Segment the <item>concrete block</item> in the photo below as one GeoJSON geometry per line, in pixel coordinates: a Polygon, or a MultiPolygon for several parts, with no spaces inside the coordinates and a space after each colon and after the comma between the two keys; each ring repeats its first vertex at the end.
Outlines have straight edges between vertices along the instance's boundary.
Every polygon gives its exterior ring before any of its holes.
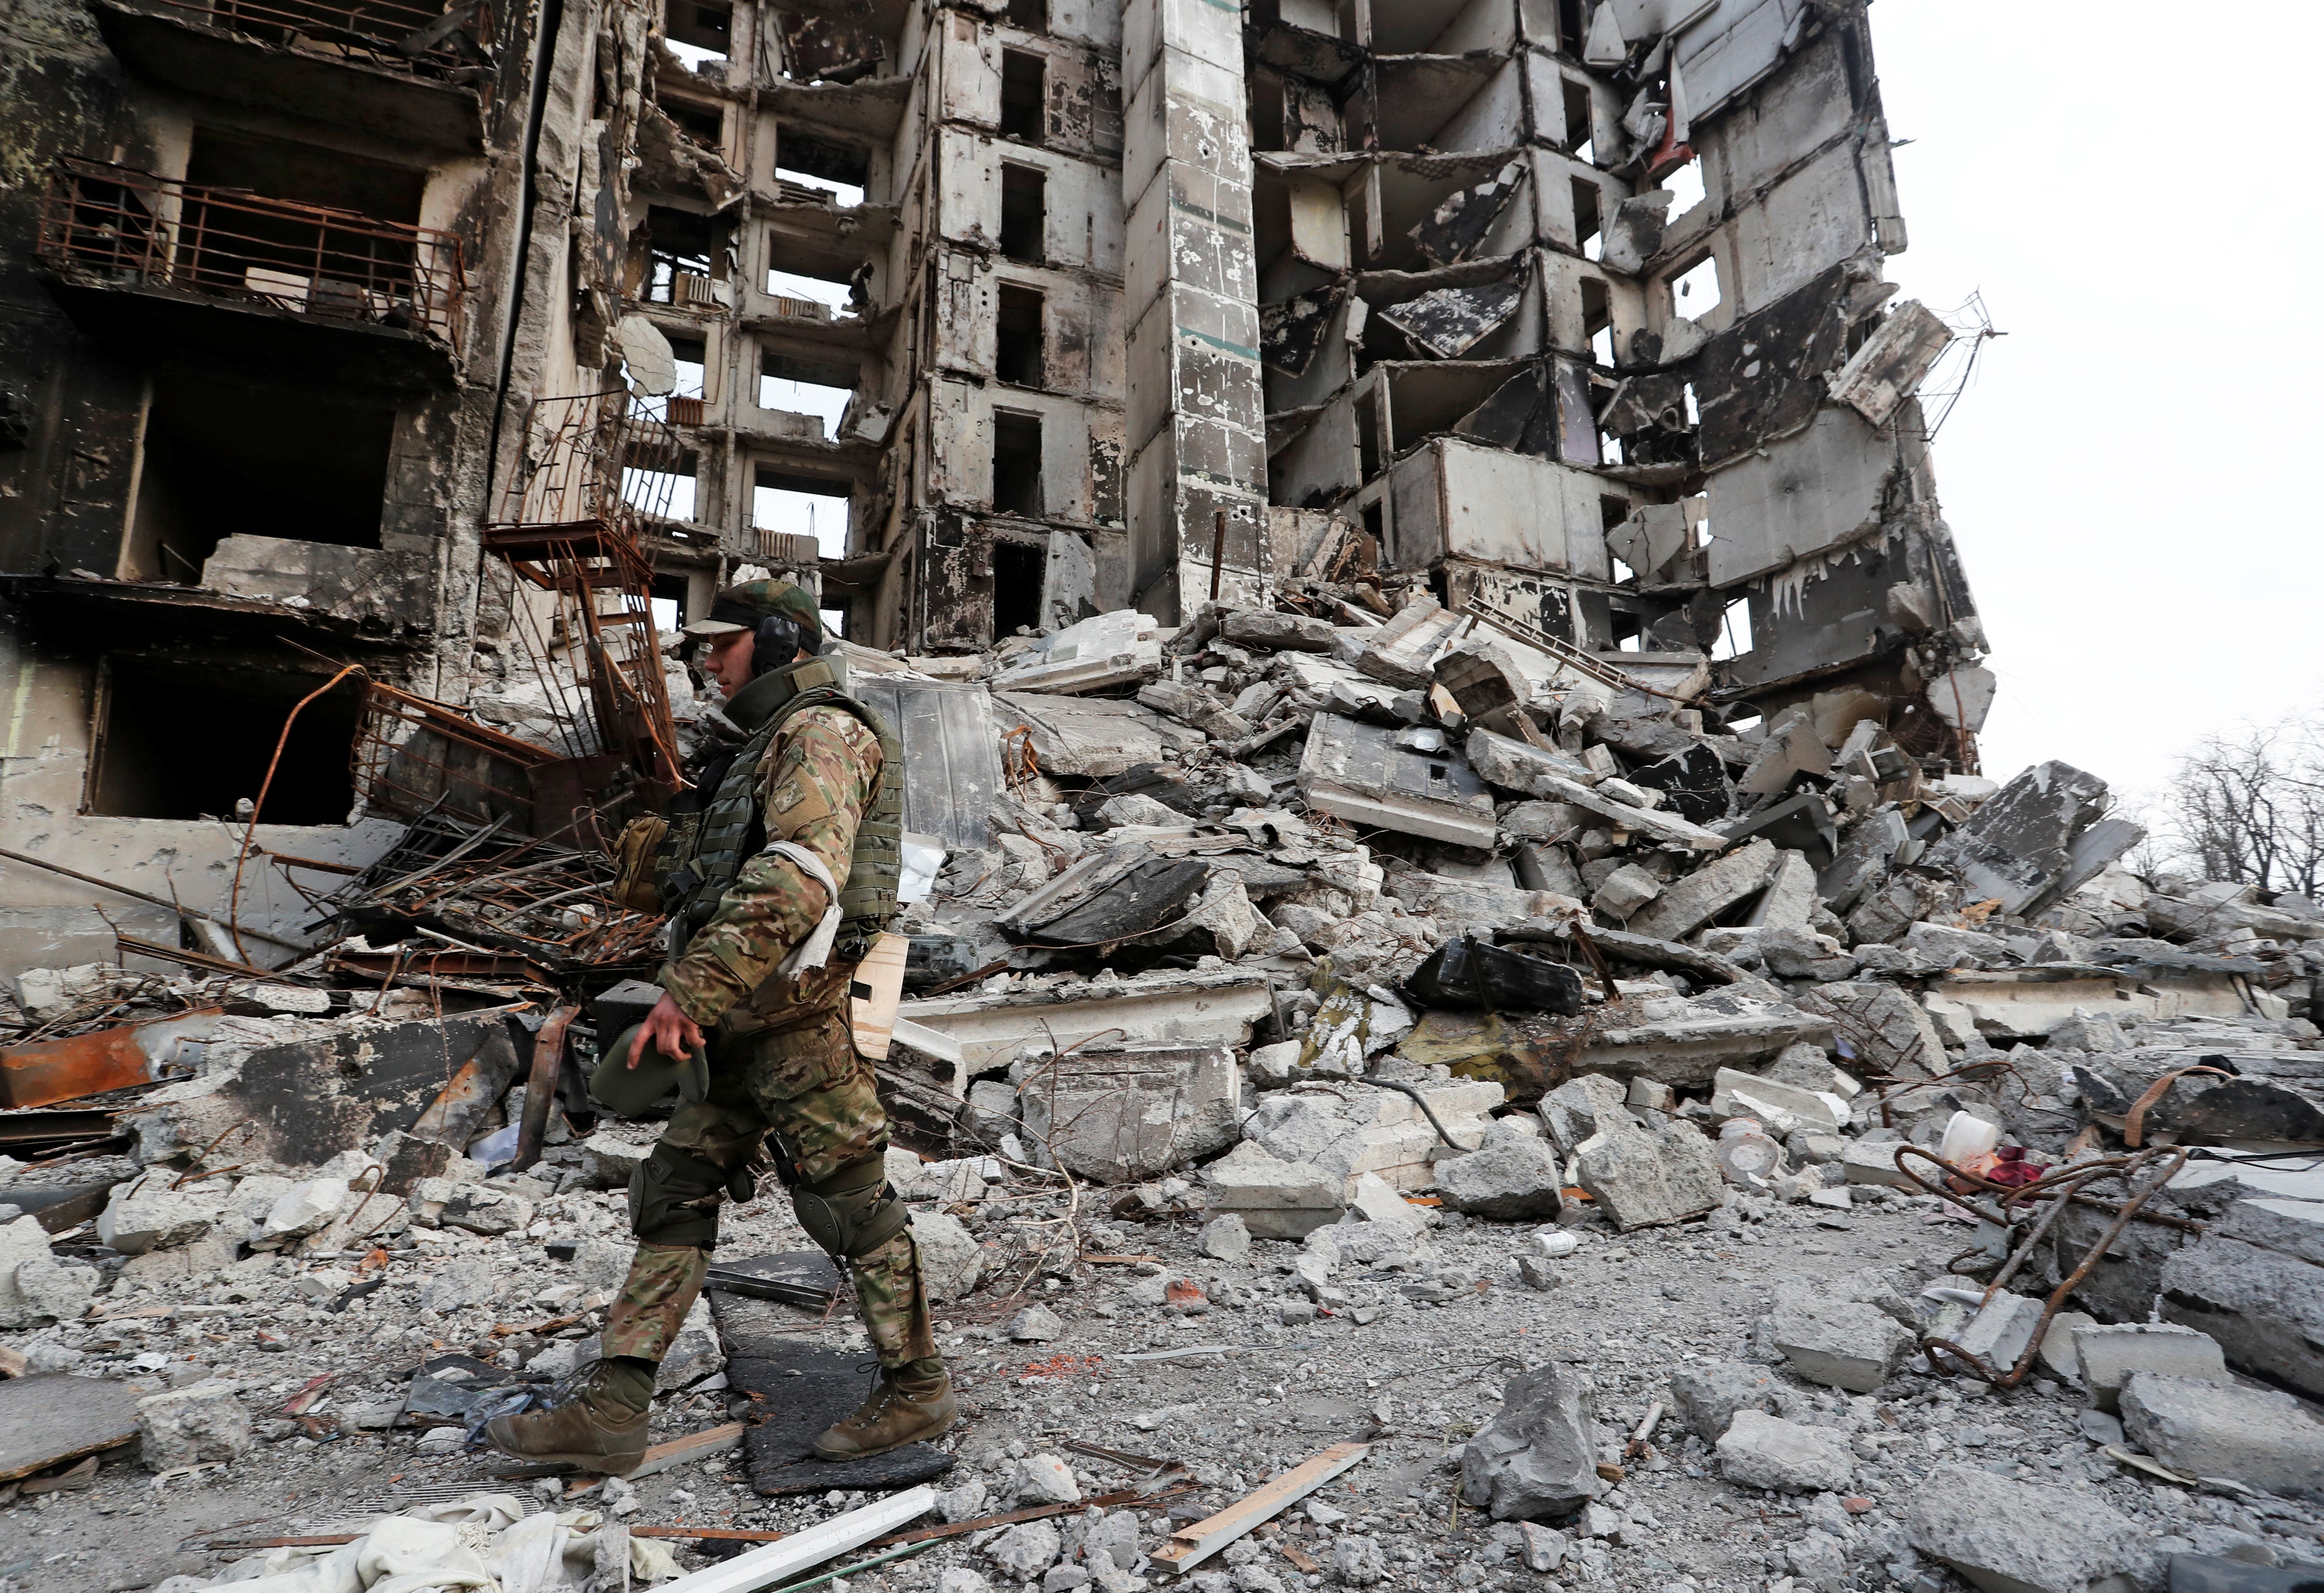
{"type": "Polygon", "coordinates": [[[2082,1376],[2078,1348],[2074,1341],[2074,1334],[2078,1329],[2097,1325],[2094,1319],[2085,1312],[2064,1311],[2053,1316],[2043,1335],[2040,1354],[2043,1368],[2052,1377],[2068,1382],[2080,1382],[2082,1376]]]}
{"type": "Polygon", "coordinates": [[[1198,1246],[1204,1255],[1213,1259],[1230,1262],[1239,1261],[1248,1255],[1251,1242],[1251,1235],[1242,1218],[1237,1214],[1229,1212],[1212,1218],[1200,1229],[1198,1246]]]}
{"type": "Polygon", "coordinates": [[[1448,1205],[1462,1213],[1498,1221],[1537,1220],[1554,1218],[1561,1208],[1559,1163],[1555,1153],[1540,1138],[1502,1132],[1484,1150],[1436,1163],[1436,1188],[1448,1205]]]}
{"type": "Polygon", "coordinates": [[[1417,1236],[1434,1221],[1434,1215],[1425,1209],[1413,1206],[1375,1174],[1360,1175],[1351,1198],[1351,1207],[1370,1223],[1398,1236],[1417,1236]]]}
{"type": "Polygon", "coordinates": [[[49,1236],[35,1217],[28,1216],[0,1225],[0,1329],[31,1328],[51,1319],[61,1322],[78,1321],[85,1316],[101,1275],[94,1268],[60,1263],[52,1255],[49,1236]]]}
{"type": "Polygon", "coordinates": [[[1904,1532],[1914,1550],[1944,1563],[1986,1593],[2136,1593],[2156,1582],[2156,1566],[2145,1529],[2090,1495],[2015,1481],[1964,1465],[1937,1465],[1909,1496],[1904,1532]]]}
{"type": "Polygon", "coordinates": [[[235,1459],[250,1449],[254,1442],[248,1412],[235,1396],[235,1384],[222,1379],[210,1379],[140,1400],[137,1404],[142,1459],[148,1468],[158,1473],[196,1464],[235,1459]]]}
{"type": "Polygon", "coordinates": [[[217,1181],[207,1181],[173,1190],[171,1187],[181,1174],[178,1170],[156,1166],[112,1190],[106,1210],[97,1218],[97,1229],[99,1240],[116,1251],[134,1255],[189,1244],[209,1232],[227,1206],[230,1191],[217,1181]]]}
{"type": "Polygon", "coordinates": [[[2160,1268],[2159,1287],[2165,1319],[2208,1333],[2219,1342],[2230,1365],[2286,1385],[2310,1398],[2324,1400],[2324,1268],[2284,1254],[2217,1233],[2172,1252],[2160,1268]]]}
{"type": "Polygon", "coordinates": [[[2014,1367],[2032,1346],[2034,1331],[2044,1310],[2044,1302],[2005,1290],[1994,1295],[1975,1316],[1954,1342],[1998,1373],[2014,1367]]]}
{"type": "Polygon", "coordinates": [[[1601,1120],[1601,1128],[1574,1151],[1574,1178],[1622,1232],[1677,1222],[1717,1209],[1725,1202],[1725,1187],[1711,1144],[1693,1125],[1675,1118],[1659,1117],[1648,1127],[1609,1112],[1601,1120]]]}
{"type": "Polygon", "coordinates": [[[1214,1217],[1231,1214],[1240,1217],[1250,1236],[1268,1238],[1301,1239],[1337,1221],[1347,1205],[1342,1179],[1320,1168],[1282,1161],[1247,1139],[1223,1157],[1206,1165],[1200,1175],[1207,1209],[1214,1217]]]}
{"type": "Polygon", "coordinates": [[[1241,1116],[1241,1077],[1231,1050],[1222,1045],[1160,1045],[1084,1050],[1036,1062],[1018,1083],[1025,1131],[1061,1164],[1079,1176],[1108,1183],[1134,1182],[1158,1175],[1188,1161],[1222,1150],[1235,1142],[1241,1116]]]}
{"type": "Polygon", "coordinates": [[[1853,1463],[1844,1437],[1831,1429],[1802,1425],[1775,1418],[1756,1409],[1738,1409],[1715,1446],[1722,1475],[1729,1481],[1743,1486],[1788,1493],[1814,1493],[1846,1489],[1853,1480],[1853,1463]]]}
{"type": "Polygon", "coordinates": [[[1835,1131],[1847,1124],[1849,1116],[1845,1101],[1775,1079],[1721,1067],[1714,1075],[1711,1110],[1719,1117],[1748,1116],[1757,1118],[1768,1132],[1779,1137],[1802,1128],[1835,1131]]]}
{"type": "Polygon", "coordinates": [[[1944,1047],[1928,1016],[1913,997],[1895,986],[1870,981],[1828,983],[1798,996],[1796,1004],[1803,1011],[1828,1016],[1839,1036],[1847,1040],[1860,1063],[1870,1070],[1904,1079],[1931,1077],[1950,1069],[1944,1047]]]}
{"type": "Polygon", "coordinates": [[[658,1394],[680,1389],[724,1369],[725,1355],[706,1296],[696,1297],[657,1369],[655,1385],[658,1394]]]}
{"type": "Polygon", "coordinates": [[[1600,1130],[1602,1116],[1609,1112],[1624,1115],[1628,1090],[1624,1079],[1605,1074],[1579,1074],[1545,1093],[1536,1108],[1554,1144],[1560,1153],[1569,1154],[1600,1130]]]}
{"type": "Polygon", "coordinates": [[[1747,1409],[1770,1414],[1776,1409],[1776,1396],[1783,1387],[1768,1367],[1753,1362],[1691,1363],[1672,1374],[1671,1384],[1674,1411],[1688,1428],[1707,1443],[1717,1443],[1738,1412],[1747,1409]]]}
{"type": "Polygon", "coordinates": [[[2171,1468],[2198,1477],[2225,1477],[2282,1496],[2324,1498],[2324,1430],[2301,1401],[2275,1390],[2136,1371],[2129,1375],[2119,1394],[2122,1422],[2128,1438],[2171,1468]]]}
{"type": "MultiPolygon", "coordinates": [[[[1875,1184],[1910,1190],[1916,1188],[1896,1164],[1895,1155],[1902,1140],[1848,1142],[1840,1158],[1849,1184],[1875,1184]]],[[[1907,1165],[1923,1166],[1908,1158],[1907,1165]]]]}
{"type": "Polygon", "coordinates": [[[1779,860],[1776,847],[1764,839],[1756,839],[1664,888],[1652,903],[1633,917],[1626,927],[1632,932],[1671,940],[1682,940],[1720,913],[1764,888],[1779,860]]]}
{"type": "Polygon", "coordinates": [[[2137,1373],[2223,1383],[2230,1380],[2220,1345],[2207,1334],[2178,1324],[2092,1324],[2071,1334],[2072,1353],[2090,1405],[2111,1412],[2117,1410],[2121,1390],[2131,1374],[2137,1373]]]}
{"type": "Polygon", "coordinates": [[[1591,900],[1594,909],[1618,922],[1624,922],[1663,893],[1662,882],[1635,864],[1624,864],[1605,878],[1591,900]]]}
{"type": "Polygon", "coordinates": [[[1869,1304],[1794,1292],[1779,1299],[1771,1318],[1773,1344],[1799,1375],[1810,1381],[1861,1394],[1871,1394],[1892,1378],[1915,1343],[1913,1335],[1887,1313],[1869,1304]]]}
{"type": "Polygon", "coordinates": [[[1509,1378],[1499,1411],[1463,1448],[1462,1464],[1462,1498],[1472,1506],[1485,1508],[1499,1521],[1563,1516],[1603,1495],[1608,1486],[1596,1471],[1599,1434],[1592,1386],[1585,1372],[1553,1364],[1509,1378]]]}

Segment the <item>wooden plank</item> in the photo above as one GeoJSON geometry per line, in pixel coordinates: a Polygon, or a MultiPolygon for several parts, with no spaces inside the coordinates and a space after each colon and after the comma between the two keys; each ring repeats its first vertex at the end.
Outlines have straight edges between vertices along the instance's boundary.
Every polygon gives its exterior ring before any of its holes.
{"type": "Polygon", "coordinates": [[[1212,1516],[1181,1529],[1151,1558],[1167,1570],[1181,1574],[1365,1459],[1370,1445],[1351,1441],[1333,1445],[1212,1516]]]}
{"type": "Polygon", "coordinates": [[[867,1505],[770,1543],[660,1585],[659,1593],[752,1593],[834,1559],[922,1515],[936,1505],[936,1490],[925,1485],[867,1505]]]}

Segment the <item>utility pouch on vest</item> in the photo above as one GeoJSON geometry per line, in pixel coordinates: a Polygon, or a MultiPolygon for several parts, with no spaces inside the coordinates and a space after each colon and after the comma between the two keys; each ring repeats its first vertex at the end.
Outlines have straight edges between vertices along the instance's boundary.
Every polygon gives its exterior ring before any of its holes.
{"type": "Polygon", "coordinates": [[[857,1052],[873,1062],[889,1058],[909,944],[908,936],[881,932],[853,972],[850,994],[851,1027],[857,1052]]]}
{"type": "Polygon", "coordinates": [[[660,892],[656,878],[656,864],[663,841],[669,830],[669,820],[657,814],[632,819],[622,831],[613,850],[617,873],[611,894],[622,905],[639,912],[659,913],[662,908],[660,892]]]}

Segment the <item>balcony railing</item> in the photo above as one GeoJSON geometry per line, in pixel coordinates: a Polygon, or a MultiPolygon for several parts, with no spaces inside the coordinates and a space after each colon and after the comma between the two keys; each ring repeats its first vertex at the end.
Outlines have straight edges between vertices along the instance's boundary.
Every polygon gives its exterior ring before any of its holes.
{"type": "Polygon", "coordinates": [[[359,213],[166,179],[124,166],[65,156],[58,161],[44,201],[36,255],[45,265],[67,276],[106,278],[279,308],[319,319],[429,333],[456,345],[466,286],[460,240],[450,232],[375,219],[359,213]]]}
{"type": "Polygon", "coordinates": [[[219,27],[316,54],[332,55],[489,88],[495,16],[486,0],[475,0],[446,9],[388,0],[141,0],[190,23],[219,27]]]}

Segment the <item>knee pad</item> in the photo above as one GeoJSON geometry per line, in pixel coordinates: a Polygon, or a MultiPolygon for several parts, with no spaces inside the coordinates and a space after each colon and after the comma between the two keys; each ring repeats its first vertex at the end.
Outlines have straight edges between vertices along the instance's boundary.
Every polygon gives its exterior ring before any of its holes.
{"type": "Polygon", "coordinates": [[[882,1158],[868,1158],[843,1169],[820,1183],[800,1186],[793,1190],[795,1211],[802,1227],[817,1246],[834,1257],[851,1260],[868,1255],[905,1229],[909,1222],[909,1209],[887,1183],[882,1158]]]}
{"type": "Polygon", "coordinates": [[[718,1221],[715,1197],[727,1187],[728,1174],[696,1153],[659,1143],[632,1176],[629,1188],[629,1203],[633,1234],[641,1242],[670,1246],[691,1246],[706,1251],[715,1246],[718,1221]]]}

